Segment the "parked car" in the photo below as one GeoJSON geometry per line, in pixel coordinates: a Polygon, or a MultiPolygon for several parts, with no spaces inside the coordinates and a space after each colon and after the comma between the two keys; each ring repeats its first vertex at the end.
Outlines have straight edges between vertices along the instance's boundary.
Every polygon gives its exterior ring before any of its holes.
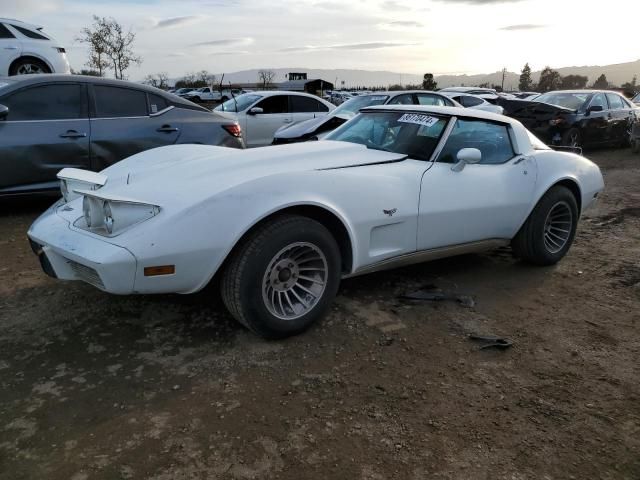
{"type": "Polygon", "coordinates": [[[472,95],[497,95],[498,92],[494,89],[490,88],[478,87],[446,87],[437,91],[440,93],[451,92],[462,93],[472,95]]]}
{"type": "Polygon", "coordinates": [[[186,93],[182,96],[190,100],[198,102],[211,101],[226,101],[234,96],[238,96],[245,92],[239,89],[223,89],[221,90],[209,87],[203,87],[186,93]]]}
{"type": "Polygon", "coordinates": [[[175,95],[182,97],[193,90],[193,88],[185,88],[187,87],[183,88],[176,89],[173,91],[169,91],[169,93],[173,93],[175,95]]]}
{"type": "Polygon", "coordinates": [[[134,83],[93,77],[60,75],[30,75],[0,79],[0,195],[40,192],[58,189],[56,174],[63,166],[99,171],[126,157],[151,148],[178,143],[198,143],[242,148],[244,144],[238,124],[181,98],[154,88],[134,83]]]}
{"type": "Polygon", "coordinates": [[[258,335],[274,339],[302,332],[327,312],[338,289],[340,279],[407,264],[512,244],[515,255],[535,265],[552,265],[564,257],[573,242],[580,215],[592,206],[604,186],[599,167],[580,155],[550,150],[514,119],[472,109],[410,105],[371,106],[332,133],[327,140],[243,151],[192,145],[172,146],[138,154],[97,174],[65,169],[59,173],[66,199],[55,204],[31,225],[28,235],[46,273],[63,280],[83,280],[105,291],[118,294],[191,293],[203,289],[215,275],[220,282],[224,303],[235,318],[258,335]]]}
{"type": "Polygon", "coordinates": [[[214,111],[239,122],[242,128],[246,144],[250,147],[263,146],[271,144],[275,133],[281,126],[300,121],[325,116],[336,107],[319,97],[304,93],[285,91],[263,91],[244,94],[229,100],[216,107],[214,111]]]}
{"type": "Polygon", "coordinates": [[[42,31],[42,27],[11,19],[0,18],[0,76],[9,76],[40,73],[70,73],[70,68],[65,49],[61,44],[42,31]]]}
{"type": "Polygon", "coordinates": [[[542,94],[532,101],[518,100],[501,100],[500,104],[504,107],[506,114],[521,121],[527,128],[548,144],[573,147],[587,147],[599,145],[628,145],[631,127],[640,117],[640,110],[631,102],[617,92],[598,90],[568,90],[564,91],[554,91],[542,94]]]}
{"type": "Polygon", "coordinates": [[[637,94],[637,95],[633,97],[632,101],[635,105],[640,106],[640,93],[637,94]]]}
{"type": "Polygon", "coordinates": [[[336,128],[355,116],[360,109],[371,106],[386,104],[403,104],[451,106],[462,106],[454,100],[438,93],[423,91],[393,91],[362,95],[353,98],[342,104],[327,115],[283,126],[274,134],[273,144],[284,144],[323,138],[336,128]]]}
{"type": "Polygon", "coordinates": [[[491,103],[479,96],[457,92],[441,91],[441,94],[450,98],[467,108],[474,108],[480,110],[498,114],[503,114],[503,107],[491,103]]]}

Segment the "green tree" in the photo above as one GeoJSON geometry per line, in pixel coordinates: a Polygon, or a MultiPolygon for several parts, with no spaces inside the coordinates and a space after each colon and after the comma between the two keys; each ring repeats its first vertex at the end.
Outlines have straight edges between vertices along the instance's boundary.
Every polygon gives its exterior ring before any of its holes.
{"type": "Polygon", "coordinates": [[[519,91],[529,91],[532,89],[533,83],[531,76],[531,69],[528,63],[526,63],[521,72],[519,83],[519,91]]]}
{"type": "Polygon", "coordinates": [[[593,88],[598,89],[605,89],[609,88],[609,83],[607,79],[605,74],[603,72],[593,84],[593,88]]]}
{"type": "Polygon", "coordinates": [[[538,90],[541,92],[546,92],[558,89],[560,87],[562,79],[561,75],[556,71],[547,66],[541,73],[540,78],[538,85],[538,90]]]}
{"type": "Polygon", "coordinates": [[[561,81],[561,85],[560,85],[562,89],[582,89],[586,88],[588,81],[588,77],[579,75],[568,75],[563,77],[561,81]]]}
{"type": "Polygon", "coordinates": [[[422,88],[425,90],[433,91],[437,89],[437,83],[434,79],[434,75],[431,73],[425,73],[423,77],[422,88]]]}

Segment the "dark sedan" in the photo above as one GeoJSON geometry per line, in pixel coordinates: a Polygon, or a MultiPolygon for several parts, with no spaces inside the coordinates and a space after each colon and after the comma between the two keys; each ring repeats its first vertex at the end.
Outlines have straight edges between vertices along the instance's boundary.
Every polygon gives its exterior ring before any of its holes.
{"type": "Polygon", "coordinates": [[[503,99],[499,103],[505,110],[505,114],[519,120],[531,131],[549,145],[576,147],[606,145],[628,145],[631,127],[640,117],[640,110],[631,102],[618,93],[610,91],[578,90],[574,91],[555,91],[542,94],[532,101],[503,99]]]}
{"type": "Polygon", "coordinates": [[[57,172],[66,166],[99,171],[116,162],[139,152],[161,146],[179,143],[193,143],[245,148],[238,124],[179,97],[154,88],[129,82],[73,75],[30,75],[0,79],[0,196],[58,190],[57,172]]]}

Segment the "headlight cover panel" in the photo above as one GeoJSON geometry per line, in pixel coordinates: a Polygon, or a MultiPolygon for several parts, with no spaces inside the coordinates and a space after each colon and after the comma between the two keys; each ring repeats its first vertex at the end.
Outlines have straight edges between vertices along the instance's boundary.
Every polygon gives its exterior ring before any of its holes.
{"type": "Polygon", "coordinates": [[[160,212],[160,206],[141,203],[106,199],[92,196],[85,194],[83,200],[83,215],[74,222],[74,227],[107,237],[114,237],[122,233],[130,228],[151,218],[160,212]],[[87,211],[89,213],[91,220],[89,225],[86,216],[87,211]]]}

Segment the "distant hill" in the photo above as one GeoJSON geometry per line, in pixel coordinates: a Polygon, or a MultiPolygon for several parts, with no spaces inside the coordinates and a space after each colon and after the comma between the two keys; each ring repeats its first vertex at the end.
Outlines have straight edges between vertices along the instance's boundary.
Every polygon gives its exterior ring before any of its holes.
{"type": "MultiPolygon", "coordinates": [[[[360,86],[369,87],[378,86],[420,84],[422,80],[422,75],[387,71],[373,71],[349,69],[312,69],[299,67],[269,69],[276,73],[274,82],[278,83],[286,80],[288,72],[306,72],[309,79],[318,78],[334,83],[336,88],[352,88],[360,86]]],[[[633,76],[637,74],[640,84],[640,60],[632,62],[600,66],[579,66],[556,68],[564,76],[571,74],[586,75],[589,79],[591,85],[603,72],[612,84],[619,85],[632,80],[633,76]]],[[[486,83],[500,85],[502,81],[502,71],[486,74],[464,75],[435,75],[439,87],[456,86],[475,86],[486,83]]],[[[252,83],[258,81],[258,69],[253,69],[224,74],[224,83],[252,83]]],[[[513,72],[507,72],[505,76],[505,89],[518,89],[519,73],[513,72]]],[[[533,81],[538,82],[540,71],[532,72],[533,81]]],[[[221,73],[216,75],[220,79],[221,73]]]]}

